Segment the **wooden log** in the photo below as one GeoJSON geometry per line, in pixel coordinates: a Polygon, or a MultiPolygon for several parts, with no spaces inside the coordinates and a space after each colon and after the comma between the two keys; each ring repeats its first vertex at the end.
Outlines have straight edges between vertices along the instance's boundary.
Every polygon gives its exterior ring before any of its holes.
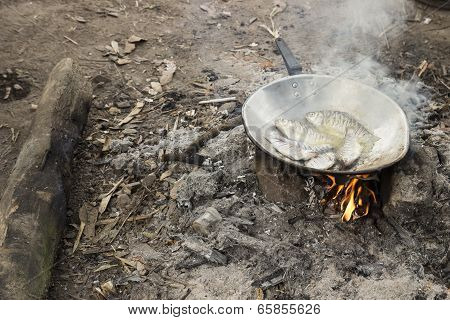
{"type": "Polygon", "coordinates": [[[66,191],[69,185],[70,169],[74,146],[85,124],[92,96],[92,88],[71,59],[63,59],[52,70],[38,105],[29,136],[22,149],[7,183],[7,186],[0,200],[0,299],[34,299],[44,297],[48,286],[52,267],[58,242],[65,223],[66,205],[66,191]]]}

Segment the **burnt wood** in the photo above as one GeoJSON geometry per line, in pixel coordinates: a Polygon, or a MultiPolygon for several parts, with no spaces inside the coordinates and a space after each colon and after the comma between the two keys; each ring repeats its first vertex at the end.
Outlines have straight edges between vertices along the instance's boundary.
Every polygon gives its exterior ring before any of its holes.
{"type": "Polygon", "coordinates": [[[92,96],[92,88],[71,59],[63,59],[52,70],[39,102],[30,134],[21,151],[8,181],[7,186],[0,200],[0,299],[34,299],[44,297],[47,289],[59,238],[64,226],[66,211],[66,191],[69,185],[71,161],[75,144],[85,124],[92,96]]]}

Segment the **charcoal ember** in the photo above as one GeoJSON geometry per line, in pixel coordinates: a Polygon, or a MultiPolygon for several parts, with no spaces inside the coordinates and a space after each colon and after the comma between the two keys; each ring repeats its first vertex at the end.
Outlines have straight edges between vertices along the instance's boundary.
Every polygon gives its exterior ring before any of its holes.
{"type": "Polygon", "coordinates": [[[245,228],[245,227],[254,225],[254,222],[250,220],[232,216],[226,219],[226,221],[237,227],[241,228],[245,228]]]}
{"type": "Polygon", "coordinates": [[[285,272],[283,269],[279,268],[270,274],[259,279],[254,281],[252,284],[253,287],[262,288],[260,289],[265,290],[271,287],[281,283],[284,281],[284,276],[285,272]]]}
{"type": "Polygon", "coordinates": [[[176,270],[183,269],[192,269],[202,265],[208,263],[208,260],[200,255],[194,253],[190,253],[187,257],[183,257],[179,262],[175,264],[175,268],[176,270]]]}
{"type": "Polygon", "coordinates": [[[218,80],[219,78],[218,74],[213,70],[209,69],[203,69],[202,72],[205,73],[207,80],[212,82],[218,80]]]}
{"type": "Polygon", "coordinates": [[[184,247],[190,251],[195,253],[206,259],[208,262],[220,265],[226,265],[228,260],[226,256],[217,250],[211,247],[207,244],[202,241],[202,240],[191,237],[186,239],[183,243],[183,247],[184,247]]]}
{"type": "Polygon", "coordinates": [[[176,102],[175,102],[172,100],[167,100],[169,101],[165,101],[161,106],[161,111],[167,111],[172,110],[176,108],[176,102]]]}
{"type": "Polygon", "coordinates": [[[367,277],[380,278],[385,270],[385,266],[381,264],[377,263],[373,263],[371,264],[365,264],[356,266],[356,270],[358,274],[362,275],[363,277],[367,277]]]}
{"type": "Polygon", "coordinates": [[[183,93],[175,91],[169,91],[171,92],[167,92],[164,96],[164,100],[160,105],[161,112],[162,111],[168,111],[173,109],[176,108],[177,101],[181,100],[182,99],[186,97],[183,93]]]}

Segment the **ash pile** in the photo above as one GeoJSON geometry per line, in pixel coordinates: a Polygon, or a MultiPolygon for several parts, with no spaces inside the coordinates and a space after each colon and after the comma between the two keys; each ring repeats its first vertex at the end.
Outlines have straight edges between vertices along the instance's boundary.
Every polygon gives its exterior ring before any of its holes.
{"type": "MultiPolygon", "coordinates": [[[[271,298],[275,299],[378,298],[418,298],[441,299],[446,297],[445,281],[448,277],[446,235],[449,221],[445,219],[448,208],[440,197],[445,196],[449,163],[443,163],[436,148],[443,148],[445,144],[429,145],[430,140],[442,135],[430,135],[428,140],[415,139],[409,156],[393,168],[390,198],[385,204],[388,219],[370,216],[348,224],[342,224],[339,213],[318,206],[323,188],[311,181],[307,185],[304,200],[292,204],[271,202],[265,199],[259,191],[254,165],[255,148],[248,139],[240,120],[239,110],[240,102],[233,102],[231,113],[223,113],[223,106],[180,112],[178,108],[168,113],[160,106],[156,114],[166,120],[153,123],[149,112],[154,104],[142,100],[128,104],[128,113],[137,108],[143,109],[130,122],[114,129],[95,119],[97,128],[87,133],[86,141],[96,152],[81,152],[77,161],[81,169],[86,162],[95,165],[80,170],[80,175],[86,174],[91,180],[87,190],[74,190],[75,198],[81,197],[86,199],[79,211],[80,226],[66,232],[61,255],[69,257],[58,268],[70,267],[80,271],[82,287],[88,286],[87,297],[149,299],[242,299],[271,298]],[[204,125],[193,126],[202,116],[204,125]]],[[[183,105],[191,98],[169,92],[161,96],[160,101],[171,101],[183,105]]],[[[433,118],[433,105],[424,108],[424,120],[430,128],[433,118]]],[[[71,218],[78,224],[76,210],[71,218]]],[[[431,129],[420,129],[425,136],[431,129]]]]}

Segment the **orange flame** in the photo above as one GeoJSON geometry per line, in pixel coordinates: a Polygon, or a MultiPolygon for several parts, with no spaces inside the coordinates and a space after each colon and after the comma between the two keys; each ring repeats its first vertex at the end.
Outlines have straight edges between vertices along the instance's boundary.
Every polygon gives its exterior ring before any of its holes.
{"type": "MultiPolygon", "coordinates": [[[[356,176],[342,183],[338,184],[334,176],[327,176],[330,180],[331,184],[326,187],[328,194],[327,198],[331,201],[336,201],[339,209],[342,213],[342,221],[346,222],[357,219],[366,215],[369,213],[371,204],[376,204],[377,200],[375,192],[370,189],[370,182],[365,180],[370,176],[366,175],[356,176]]],[[[326,199],[323,203],[327,203],[326,199]]]]}

